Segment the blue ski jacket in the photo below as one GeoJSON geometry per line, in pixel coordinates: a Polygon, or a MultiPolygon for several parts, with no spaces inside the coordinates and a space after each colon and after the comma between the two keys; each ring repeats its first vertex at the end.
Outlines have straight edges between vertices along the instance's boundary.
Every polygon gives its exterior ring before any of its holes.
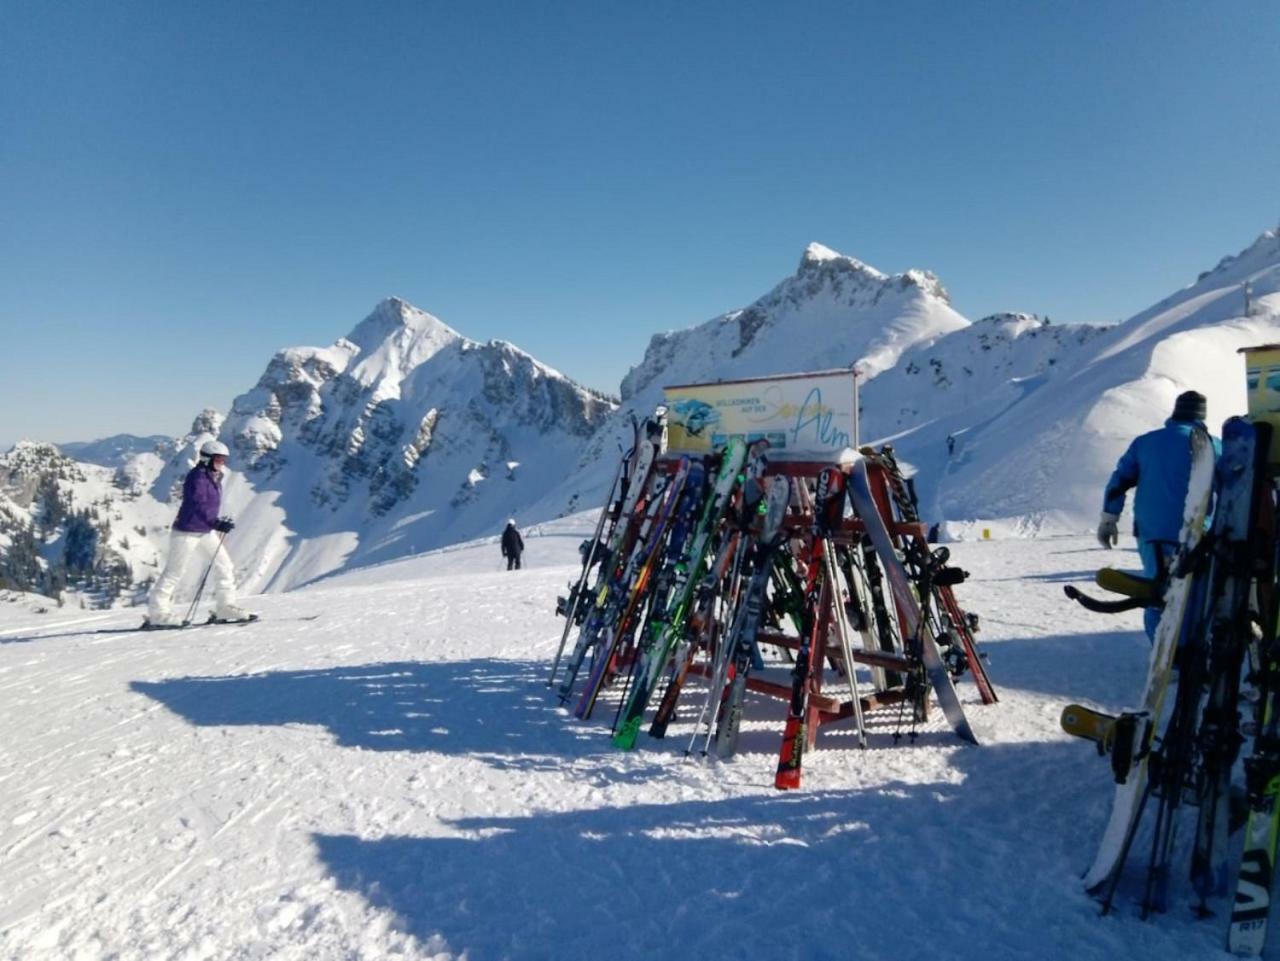
{"type": "MultiPolygon", "coordinates": [[[[1204,428],[1203,422],[1176,421],[1170,418],[1163,427],[1136,437],[1120,459],[1106,487],[1103,510],[1117,516],[1123,511],[1127,491],[1137,485],[1134,506],[1134,534],[1140,541],[1178,543],[1180,536],[1191,465],[1190,435],[1194,427],[1204,428]]],[[[1212,439],[1216,457],[1221,455],[1221,442],[1217,437],[1212,439]]]]}

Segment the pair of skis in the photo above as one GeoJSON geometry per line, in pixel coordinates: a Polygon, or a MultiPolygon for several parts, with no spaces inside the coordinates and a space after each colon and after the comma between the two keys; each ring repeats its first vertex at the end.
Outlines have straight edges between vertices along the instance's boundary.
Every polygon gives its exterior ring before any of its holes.
{"type": "Polygon", "coordinates": [[[1165,909],[1180,806],[1185,795],[1193,795],[1198,808],[1189,873],[1201,915],[1208,915],[1208,898],[1229,892],[1232,774],[1240,750],[1241,675],[1251,654],[1251,677],[1257,688],[1253,749],[1244,762],[1249,809],[1228,937],[1228,948],[1239,955],[1258,955],[1265,942],[1280,820],[1280,728],[1274,702],[1280,691],[1275,603],[1274,492],[1265,472],[1268,432],[1238,417],[1224,424],[1222,457],[1214,480],[1208,435],[1193,434],[1191,481],[1184,510],[1182,545],[1161,599],[1142,583],[1117,572],[1101,572],[1098,583],[1150,605],[1163,605],[1141,709],[1113,717],[1073,704],[1063,712],[1063,728],[1098,742],[1100,753],[1109,754],[1119,785],[1104,841],[1084,882],[1109,907],[1145,805],[1155,798],[1156,814],[1142,913],[1165,909]],[[1176,692],[1165,730],[1159,733],[1175,649],[1180,666],[1176,692]],[[1216,500],[1213,527],[1203,534],[1210,491],[1216,500]],[[1256,621],[1264,630],[1255,641],[1252,625],[1256,621]]]}
{"type": "MultiPolygon", "coordinates": [[[[854,458],[848,486],[850,498],[858,517],[862,520],[880,563],[903,622],[908,653],[920,661],[931,688],[948,722],[957,736],[963,740],[976,745],[978,741],[967,719],[949,671],[943,659],[933,632],[922,610],[919,597],[915,592],[910,578],[873,496],[866,457],[858,453],[854,458]]],[[[922,594],[928,595],[927,583],[922,594]]]]}
{"type": "Polygon", "coordinates": [[[1110,909],[1121,872],[1129,853],[1143,809],[1150,795],[1149,765],[1157,728],[1162,718],[1176,651],[1186,626],[1186,617],[1199,571],[1198,552],[1213,489],[1215,456],[1211,438],[1200,428],[1191,434],[1191,472],[1184,508],[1179,550],[1171,566],[1171,575],[1164,593],[1164,608],[1154,638],[1142,697],[1136,709],[1124,712],[1117,718],[1111,738],[1112,767],[1117,783],[1110,816],[1097,853],[1084,878],[1085,889],[1100,896],[1105,910],[1110,909]]]}
{"type": "MultiPolygon", "coordinates": [[[[590,595],[591,607],[580,629],[559,689],[561,702],[567,702],[571,696],[579,673],[588,654],[597,644],[606,625],[605,618],[611,593],[626,588],[622,583],[647,504],[650,480],[658,453],[659,442],[648,425],[637,425],[636,445],[628,474],[628,483],[619,508],[617,519],[605,549],[604,562],[599,565],[597,583],[590,595]]],[[[575,619],[567,618],[565,637],[575,619]]]]}

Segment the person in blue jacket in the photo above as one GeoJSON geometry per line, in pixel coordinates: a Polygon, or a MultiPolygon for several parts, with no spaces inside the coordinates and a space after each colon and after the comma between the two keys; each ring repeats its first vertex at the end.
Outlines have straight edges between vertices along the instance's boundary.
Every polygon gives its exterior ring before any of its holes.
{"type": "MultiPolygon", "coordinates": [[[[1129,489],[1137,487],[1134,503],[1134,531],[1145,575],[1156,580],[1162,576],[1179,543],[1191,466],[1191,432],[1198,427],[1203,429],[1207,412],[1206,397],[1195,391],[1187,391],[1177,396],[1173,412],[1163,427],[1136,437],[1120,459],[1106,487],[1097,537],[1103,548],[1113,548],[1118,542],[1118,523],[1129,489]]],[[[1159,619],[1160,610],[1147,608],[1143,622],[1148,636],[1153,639],[1159,619]]],[[[1220,440],[1213,438],[1215,453],[1220,453],[1220,440]]]]}
{"type": "Polygon", "coordinates": [[[153,587],[149,598],[148,625],[154,627],[178,626],[182,622],[171,609],[173,596],[193,557],[208,558],[214,602],[213,615],[218,620],[236,621],[252,619],[252,615],[238,606],[233,565],[221,541],[236,525],[228,518],[220,516],[222,478],[229,452],[224,444],[211,440],[201,445],[199,460],[184,479],[182,501],[172,529],[168,557],[163,571],[153,587]]]}

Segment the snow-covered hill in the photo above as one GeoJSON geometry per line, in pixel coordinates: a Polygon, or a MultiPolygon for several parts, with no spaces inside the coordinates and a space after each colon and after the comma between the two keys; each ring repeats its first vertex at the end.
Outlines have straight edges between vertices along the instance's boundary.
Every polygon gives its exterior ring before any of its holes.
{"type": "Polygon", "coordinates": [[[1244,367],[1238,348],[1280,341],[1280,238],[1269,230],[1238,256],[1227,258],[1193,284],[1118,325],[1091,336],[1050,371],[1009,385],[1010,403],[937,411],[937,419],[895,440],[904,457],[921,467],[922,487],[934,517],[990,519],[1011,529],[1079,528],[1097,521],[1103,484],[1132,437],[1161,425],[1171,410],[1177,393],[1194,388],[1208,396],[1209,425],[1216,429],[1226,417],[1246,411],[1244,367]],[[954,456],[947,458],[944,439],[949,432],[958,438],[954,456]],[[1251,316],[1245,316],[1245,283],[1251,287],[1251,316]]]}
{"type": "Polygon", "coordinates": [[[862,430],[864,438],[887,438],[944,416],[978,409],[984,411],[998,410],[1011,404],[1022,394],[1025,381],[1051,374],[1058,365],[1068,365],[1076,353],[1107,329],[1090,325],[1053,326],[1032,314],[1008,313],[990,316],[934,340],[919,344],[904,352],[896,365],[869,382],[862,392],[862,430]]]}
{"type": "Polygon", "coordinates": [[[1031,314],[999,314],[971,324],[949,307],[937,278],[914,270],[892,278],[819,245],[810,245],[797,272],[756,303],[691,329],[654,336],[643,362],[623,380],[623,407],[586,447],[577,471],[541,505],[541,514],[592,504],[602,499],[618,449],[628,435],[625,418],[650,412],[665,385],[856,364],[863,376],[861,437],[868,442],[891,442],[917,474],[928,518],[947,521],[952,536],[964,536],[974,525],[1009,534],[1080,530],[1095,523],[1104,482],[1131,438],[1164,422],[1178,393],[1192,387],[1208,395],[1211,426],[1245,409],[1243,366],[1237,348],[1280,340],[1280,240],[1269,230],[1247,249],[1200,276],[1194,284],[1116,326],[1052,325],[1031,314]],[[1250,286],[1250,316],[1245,317],[1245,282],[1250,286]]]}
{"type": "MultiPolygon", "coordinates": [[[[505,342],[474,343],[422,310],[391,298],[332,346],[280,350],[253,389],[237,397],[225,421],[216,411],[201,412],[187,436],[128,458],[96,486],[129,493],[122,526],[144,532],[151,544],[127,556],[137,581],[151,575],[176,503],[172,500],[202,441],[217,436],[234,450],[225,506],[240,524],[228,542],[245,588],[283,590],[345,568],[375,563],[496,532],[510,515],[526,526],[599,505],[630,430],[630,418],[651,413],[664,385],[845,366],[862,373],[862,439],[894,442],[902,459],[917,469],[926,514],[960,537],[974,524],[1007,533],[1081,529],[1094,521],[1104,480],[1130,438],[1163,422],[1178,391],[1193,387],[1207,394],[1213,424],[1245,407],[1240,346],[1280,340],[1280,239],[1270,230],[1239,255],[1225,258],[1194,283],[1116,327],[1049,324],[1030,314],[1000,314],[971,324],[951,307],[937,277],[916,269],[890,276],[816,243],[808,246],[797,270],[754,303],[687,330],[658,334],[622,383],[622,405],[585,389],[505,342]],[[1245,317],[1245,283],[1250,289],[1250,315],[1245,317]]],[[[134,442],[115,438],[86,449],[99,460],[134,442]]],[[[10,497],[8,528],[33,519],[31,504],[19,511],[10,497]]],[[[107,469],[81,465],[87,477],[107,469]]]]}
{"type": "MultiPolygon", "coordinates": [[[[1145,671],[1148,648],[1136,614],[1104,619],[1066,603],[1058,584],[1115,557],[1084,538],[957,545],[955,559],[975,575],[956,592],[984,621],[983,641],[1001,703],[984,707],[967,679],[958,688],[983,746],[963,746],[934,718],[916,740],[895,740],[896,710],[876,712],[867,751],[854,747],[846,725],[824,726],[805,760],[804,790],[781,794],[772,787],[785,704],[751,696],[739,755],[726,763],[685,758],[694,712],[681,715],[666,737],[623,754],[609,744],[610,702],[587,724],[573,720],[544,685],[561,629],[550,601],[576,567],[575,546],[592,519],[528,541],[534,569],[507,575],[487,543],[342,575],[291,594],[253,599],[263,622],[169,634],[86,632],[137,625],[138,612],[34,615],[0,603],[0,694],[6,735],[0,743],[0,959],[303,959],[315,961],[719,958],[804,961],[1070,958],[1074,961],[1224,959],[1225,903],[1197,922],[1185,871],[1172,875],[1170,912],[1140,921],[1141,874],[1126,877],[1112,915],[1103,919],[1078,882],[1103,829],[1114,784],[1106,761],[1057,727],[1062,704],[1075,700],[1114,710],[1130,702],[1145,671]]],[[[702,701],[696,678],[686,700],[702,701]]]]}
{"type": "Polygon", "coordinates": [[[149,496],[146,477],[130,473],[160,466],[160,459],[154,452],[135,456],[126,467],[113,468],[72,460],[50,444],[22,442],[0,457],[0,589],[41,593],[60,603],[97,606],[130,602],[156,573],[172,510],[149,496]]]}
{"type": "Polygon", "coordinates": [[[163,457],[172,452],[172,439],[164,435],[139,436],[130,434],[118,434],[106,438],[85,442],[61,442],[56,445],[63,455],[73,460],[114,468],[125,466],[139,455],[153,453],[163,457]]]}
{"type": "Polygon", "coordinates": [[[254,389],[237,397],[218,435],[231,449],[233,474],[226,487],[226,505],[240,525],[229,541],[246,589],[286,589],[342,568],[385,560],[500,530],[510,515],[524,522],[526,509],[563,477],[565,464],[574,462],[582,445],[615,406],[610,399],[581,387],[507,342],[471,342],[434,317],[402,301],[389,298],[345,337],[326,348],[293,347],[277,353],[254,389]]]}

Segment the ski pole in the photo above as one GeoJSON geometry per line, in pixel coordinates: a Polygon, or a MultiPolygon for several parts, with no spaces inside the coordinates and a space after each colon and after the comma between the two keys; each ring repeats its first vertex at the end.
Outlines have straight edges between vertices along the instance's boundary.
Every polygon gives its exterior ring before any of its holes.
{"type": "Polygon", "coordinates": [[[204,590],[213,565],[217,558],[218,552],[221,548],[228,532],[224,531],[220,535],[217,544],[204,573],[200,580],[195,594],[184,619],[184,623],[190,623],[194,615],[204,590]]]}

